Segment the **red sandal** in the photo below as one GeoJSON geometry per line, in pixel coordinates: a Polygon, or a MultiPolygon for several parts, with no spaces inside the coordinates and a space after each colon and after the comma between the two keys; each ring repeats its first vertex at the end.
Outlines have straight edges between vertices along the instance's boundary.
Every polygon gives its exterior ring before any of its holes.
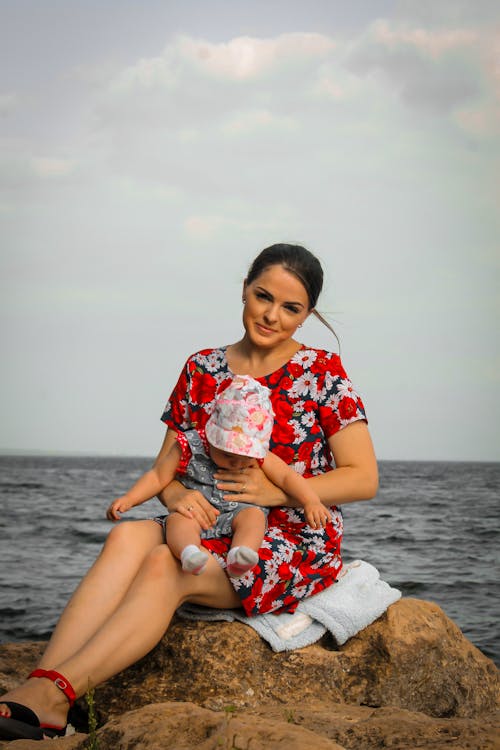
{"type": "MultiPolygon", "coordinates": [[[[4,701],[0,702],[9,707],[11,713],[10,717],[0,716],[0,738],[5,740],[26,739],[41,740],[46,738],[65,736],[67,725],[62,727],[41,723],[35,713],[30,709],[22,704],[10,701],[4,701]]],[[[67,699],[70,709],[76,700],[75,692],[70,682],[58,672],[54,670],[35,669],[27,678],[46,678],[52,681],[63,693],[67,699]]]]}

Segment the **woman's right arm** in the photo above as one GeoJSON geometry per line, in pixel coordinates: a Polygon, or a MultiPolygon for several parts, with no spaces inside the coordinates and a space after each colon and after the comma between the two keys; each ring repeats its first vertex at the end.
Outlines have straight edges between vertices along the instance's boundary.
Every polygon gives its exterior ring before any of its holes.
{"type": "MultiPolygon", "coordinates": [[[[195,518],[203,529],[207,529],[214,525],[216,518],[219,513],[205,498],[202,493],[197,490],[190,490],[185,488],[180,481],[174,479],[157,496],[160,501],[170,512],[177,512],[189,518],[195,518]]],[[[169,452],[176,439],[176,433],[173,429],[168,428],[158,455],[153,465],[154,467],[169,452]]]]}

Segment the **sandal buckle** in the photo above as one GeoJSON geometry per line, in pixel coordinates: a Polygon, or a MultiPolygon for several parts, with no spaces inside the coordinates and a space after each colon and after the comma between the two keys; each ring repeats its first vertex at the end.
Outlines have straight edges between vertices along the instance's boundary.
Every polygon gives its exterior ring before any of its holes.
{"type": "Polygon", "coordinates": [[[54,681],[54,683],[60,690],[64,692],[68,687],[68,683],[63,679],[61,677],[57,677],[54,681]]]}

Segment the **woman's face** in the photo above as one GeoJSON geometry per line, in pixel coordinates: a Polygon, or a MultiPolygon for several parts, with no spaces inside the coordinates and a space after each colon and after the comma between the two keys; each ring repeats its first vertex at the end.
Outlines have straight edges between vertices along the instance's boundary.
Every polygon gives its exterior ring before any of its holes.
{"type": "Polygon", "coordinates": [[[257,346],[267,348],[273,348],[290,339],[294,334],[298,326],[302,324],[310,312],[307,292],[299,279],[280,265],[273,265],[264,270],[251,284],[245,284],[244,291],[245,304],[243,312],[243,322],[248,338],[257,346]]]}

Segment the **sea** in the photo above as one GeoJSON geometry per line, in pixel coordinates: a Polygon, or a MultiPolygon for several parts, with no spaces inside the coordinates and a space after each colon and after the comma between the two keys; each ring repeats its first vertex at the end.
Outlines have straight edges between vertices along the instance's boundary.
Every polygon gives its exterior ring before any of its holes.
{"type": "MultiPolygon", "coordinates": [[[[381,578],[402,591],[403,596],[435,601],[473,644],[500,666],[500,618],[498,534],[500,511],[500,463],[380,461],[380,489],[375,500],[343,505],[345,528],[343,554],[346,561],[362,559],[377,567],[381,578]]],[[[151,465],[150,458],[4,455],[0,457],[0,564],[2,584],[0,590],[0,642],[46,640],[72,591],[97,554],[112,524],[105,519],[105,508],[151,465]]],[[[156,499],[127,514],[129,518],[147,518],[162,510],[156,499]]]]}

